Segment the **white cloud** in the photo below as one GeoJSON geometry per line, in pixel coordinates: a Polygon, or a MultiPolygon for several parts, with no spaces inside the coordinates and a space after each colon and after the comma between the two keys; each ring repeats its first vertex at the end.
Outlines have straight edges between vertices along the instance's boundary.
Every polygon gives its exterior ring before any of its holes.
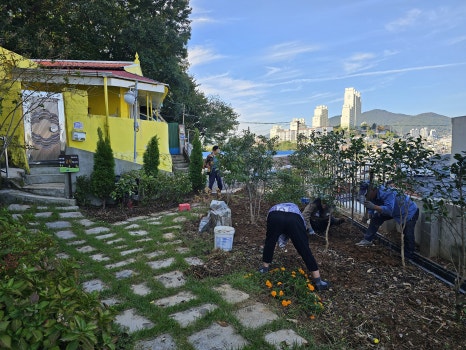
{"type": "Polygon", "coordinates": [[[292,42],[288,42],[275,45],[269,48],[266,53],[266,60],[275,61],[282,61],[289,60],[301,54],[305,53],[318,51],[319,47],[315,45],[305,45],[299,42],[295,41],[290,41],[292,42]]]}
{"type": "Polygon", "coordinates": [[[393,32],[396,31],[401,31],[408,27],[411,27],[418,23],[421,19],[422,11],[418,9],[410,9],[404,16],[397,19],[391,22],[386,24],[385,28],[389,31],[393,32]]]}
{"type": "Polygon", "coordinates": [[[196,47],[189,48],[188,51],[188,60],[189,62],[191,67],[198,65],[205,64],[212,61],[226,57],[225,56],[215,53],[212,49],[200,46],[194,46],[196,47]]]}
{"type": "Polygon", "coordinates": [[[370,62],[375,58],[375,55],[371,53],[357,53],[352,56],[343,64],[344,68],[344,71],[349,74],[359,71],[364,70],[366,70],[373,67],[375,65],[374,64],[370,62]]]}

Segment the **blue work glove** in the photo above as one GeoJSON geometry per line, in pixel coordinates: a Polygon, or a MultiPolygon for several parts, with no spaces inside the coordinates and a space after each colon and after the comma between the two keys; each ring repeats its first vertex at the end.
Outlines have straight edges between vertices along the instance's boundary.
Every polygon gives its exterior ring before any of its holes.
{"type": "Polygon", "coordinates": [[[311,226],[309,229],[308,227],[308,234],[311,235],[315,234],[315,232],[311,226]]]}
{"type": "Polygon", "coordinates": [[[375,204],[371,202],[366,200],[364,203],[365,207],[369,210],[375,210],[376,206],[375,204]]]}

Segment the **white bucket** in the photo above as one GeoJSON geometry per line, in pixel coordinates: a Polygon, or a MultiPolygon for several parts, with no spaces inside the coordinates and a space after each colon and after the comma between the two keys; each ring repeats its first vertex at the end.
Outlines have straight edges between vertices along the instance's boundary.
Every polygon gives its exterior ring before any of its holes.
{"type": "Polygon", "coordinates": [[[225,251],[232,251],[233,239],[235,233],[235,229],[233,227],[229,226],[216,226],[214,229],[214,249],[217,248],[221,249],[225,251]]]}

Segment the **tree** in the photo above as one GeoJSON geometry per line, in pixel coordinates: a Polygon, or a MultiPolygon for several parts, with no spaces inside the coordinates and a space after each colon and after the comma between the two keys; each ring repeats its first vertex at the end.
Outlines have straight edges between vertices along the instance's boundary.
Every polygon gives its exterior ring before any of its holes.
{"type": "Polygon", "coordinates": [[[107,200],[110,196],[115,186],[115,162],[112,149],[108,137],[103,138],[103,134],[100,126],[97,131],[99,139],[97,142],[97,146],[94,155],[94,160],[93,171],[91,174],[91,184],[93,193],[101,200],[103,209],[105,209],[107,200]]]}
{"type": "Polygon", "coordinates": [[[189,178],[191,182],[194,191],[199,191],[203,190],[206,184],[206,176],[202,173],[203,165],[203,160],[202,149],[200,140],[199,136],[199,132],[196,128],[192,144],[193,147],[190,155],[189,172],[189,178]]]}
{"type": "Polygon", "coordinates": [[[153,136],[150,140],[145,151],[143,155],[143,169],[146,175],[157,177],[159,170],[158,168],[160,163],[159,140],[157,136],[153,136]]]}
{"type": "Polygon", "coordinates": [[[268,139],[263,136],[257,136],[249,131],[243,131],[243,134],[239,136],[232,136],[223,147],[223,154],[220,165],[223,172],[223,178],[226,184],[232,184],[236,182],[244,184],[248,195],[250,212],[251,223],[255,223],[259,214],[266,186],[272,175],[273,157],[276,153],[275,148],[278,139],[268,139]]]}

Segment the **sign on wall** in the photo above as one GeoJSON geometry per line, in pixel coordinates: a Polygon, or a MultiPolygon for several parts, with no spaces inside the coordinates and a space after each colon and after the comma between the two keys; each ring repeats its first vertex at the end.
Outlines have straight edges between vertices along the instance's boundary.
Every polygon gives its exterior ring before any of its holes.
{"type": "Polygon", "coordinates": [[[59,165],[60,173],[64,173],[79,172],[79,159],[78,155],[60,155],[59,158],[59,165]]]}

